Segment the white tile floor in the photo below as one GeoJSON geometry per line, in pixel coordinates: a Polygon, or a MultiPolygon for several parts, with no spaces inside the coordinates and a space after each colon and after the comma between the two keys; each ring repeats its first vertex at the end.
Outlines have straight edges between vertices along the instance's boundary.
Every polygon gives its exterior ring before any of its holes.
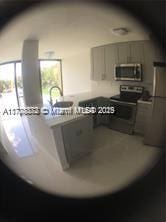
{"type": "Polygon", "coordinates": [[[80,178],[80,180],[88,181],[96,185],[104,186],[106,190],[112,192],[126,186],[130,183],[144,174],[147,173],[158,159],[162,150],[156,147],[147,146],[143,144],[143,137],[136,135],[130,135],[118,132],[101,126],[95,129],[94,134],[94,143],[93,152],[89,155],[75,163],[67,172],[72,176],[80,178]]]}
{"type": "Polygon", "coordinates": [[[47,147],[41,146],[37,153],[32,156],[28,156],[27,158],[21,158],[12,151],[6,157],[5,161],[9,167],[22,177],[30,181],[36,186],[41,189],[48,192],[75,197],[96,196],[105,193],[112,193],[123,188],[134,181],[148,171],[160,157],[161,151],[159,148],[143,145],[142,141],[142,137],[134,135],[129,135],[114,131],[105,127],[97,127],[94,131],[92,152],[84,158],[80,160],[69,169],[65,171],[59,169],[53,155],[47,151],[47,147]]]}

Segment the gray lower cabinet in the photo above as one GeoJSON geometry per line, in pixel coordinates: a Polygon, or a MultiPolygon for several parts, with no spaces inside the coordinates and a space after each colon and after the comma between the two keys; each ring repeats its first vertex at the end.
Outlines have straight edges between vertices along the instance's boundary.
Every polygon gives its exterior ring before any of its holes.
{"type": "Polygon", "coordinates": [[[92,115],[93,121],[93,126],[94,128],[102,124],[104,125],[108,125],[109,124],[110,116],[109,114],[104,114],[105,110],[104,106],[105,107],[109,107],[110,105],[110,100],[108,98],[102,97],[98,97],[96,98],[83,101],[80,101],[79,104],[80,107],[94,107],[99,108],[97,109],[104,112],[102,114],[98,114],[92,115]]]}
{"type": "Polygon", "coordinates": [[[75,121],[73,121],[62,126],[62,131],[64,146],[67,159],[68,163],[71,164],[75,162],[92,151],[93,125],[93,123],[92,116],[89,116],[89,115],[84,118],[78,119],[75,121]]]}
{"type": "Polygon", "coordinates": [[[109,99],[104,97],[100,97],[99,99],[98,97],[98,106],[100,110],[101,112],[102,110],[102,114],[98,114],[97,118],[98,120],[98,125],[103,125],[107,126],[109,125],[110,117],[111,114],[106,113],[108,114],[103,113],[106,111],[107,111],[107,107],[110,107],[110,101],[109,99]]]}
{"type": "MultiPolygon", "coordinates": [[[[99,99],[101,98],[99,97],[96,98],[82,101],[79,102],[79,106],[82,107],[93,107],[97,108],[99,99]]],[[[93,126],[94,128],[98,126],[100,123],[100,117],[99,119],[97,114],[95,114],[93,115],[92,113],[93,122],[93,126]]]]}
{"type": "Polygon", "coordinates": [[[152,108],[152,104],[150,103],[138,103],[137,108],[136,122],[135,123],[134,132],[140,134],[140,135],[144,135],[145,131],[146,124],[148,120],[150,115],[151,115],[152,108]]]}

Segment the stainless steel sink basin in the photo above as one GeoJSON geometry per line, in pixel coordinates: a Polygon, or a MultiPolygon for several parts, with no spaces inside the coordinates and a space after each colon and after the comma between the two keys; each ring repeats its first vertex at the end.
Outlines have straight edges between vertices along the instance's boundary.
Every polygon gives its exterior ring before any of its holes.
{"type": "Polygon", "coordinates": [[[72,106],[73,104],[73,102],[71,101],[59,101],[61,102],[56,102],[53,106],[53,107],[58,108],[68,108],[72,106]]]}

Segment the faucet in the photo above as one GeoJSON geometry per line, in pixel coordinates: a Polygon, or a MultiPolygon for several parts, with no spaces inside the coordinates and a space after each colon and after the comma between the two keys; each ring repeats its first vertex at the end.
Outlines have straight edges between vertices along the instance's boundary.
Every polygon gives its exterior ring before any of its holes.
{"type": "Polygon", "coordinates": [[[56,88],[59,90],[60,96],[63,96],[63,93],[60,87],[56,85],[54,86],[52,86],[49,91],[50,97],[50,101],[51,107],[53,105],[52,92],[53,89],[56,88]]]}

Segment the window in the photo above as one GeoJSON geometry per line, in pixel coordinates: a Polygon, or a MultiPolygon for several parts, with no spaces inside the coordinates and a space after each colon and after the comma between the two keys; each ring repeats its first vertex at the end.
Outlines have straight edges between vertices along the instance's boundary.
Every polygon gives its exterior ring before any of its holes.
{"type": "Polygon", "coordinates": [[[21,66],[21,62],[19,61],[14,61],[12,62],[11,62],[3,64],[0,65],[0,102],[3,108],[16,108],[24,105],[23,90],[22,75],[21,66]]]}
{"type": "MultiPolygon", "coordinates": [[[[53,86],[59,86],[62,90],[62,81],[61,64],[61,60],[40,60],[41,79],[41,84],[43,103],[44,105],[48,105],[50,100],[50,94],[49,96],[50,88],[53,86]]],[[[52,92],[52,98],[54,102],[57,97],[60,96],[58,89],[54,89],[52,92]]]]}
{"type": "MultiPolygon", "coordinates": [[[[23,83],[22,76],[22,72],[21,61],[12,61],[14,62],[3,63],[5,64],[0,64],[0,103],[1,103],[6,107],[23,107],[24,105],[23,83]]],[[[51,87],[57,85],[55,86],[59,86],[62,90],[62,83],[61,64],[61,60],[38,60],[40,61],[41,81],[41,92],[43,100],[43,105],[48,105],[50,100],[49,92],[51,87]]],[[[52,92],[53,102],[59,95],[59,91],[55,89],[52,92]]]]}
{"type": "Polygon", "coordinates": [[[6,64],[0,65],[0,96],[1,104],[5,105],[6,108],[12,107],[10,106],[16,107],[18,105],[17,100],[16,92],[15,77],[15,64],[13,63],[8,63],[6,64]]]}
{"type": "Polygon", "coordinates": [[[14,65],[16,65],[16,79],[17,93],[17,97],[19,106],[23,106],[22,107],[24,106],[24,102],[23,89],[22,73],[22,71],[21,62],[18,62],[14,65]]]}

